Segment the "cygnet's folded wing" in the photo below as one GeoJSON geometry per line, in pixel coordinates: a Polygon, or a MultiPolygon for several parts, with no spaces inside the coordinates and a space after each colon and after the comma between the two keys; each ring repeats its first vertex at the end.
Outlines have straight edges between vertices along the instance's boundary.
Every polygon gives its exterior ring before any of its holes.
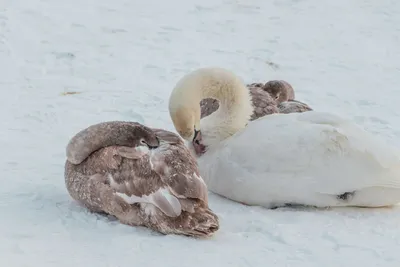
{"type": "Polygon", "coordinates": [[[172,144],[184,144],[182,138],[178,135],[172,132],[157,128],[153,128],[150,130],[152,130],[159,140],[161,142],[172,144]]]}
{"type": "Polygon", "coordinates": [[[172,133],[165,132],[164,135],[157,135],[160,140],[160,148],[144,151],[140,147],[136,148],[123,147],[117,149],[119,156],[125,158],[118,170],[110,174],[109,180],[111,186],[116,190],[118,195],[130,204],[139,203],[149,203],[159,208],[162,212],[168,216],[173,217],[179,216],[183,210],[191,212],[198,206],[208,205],[208,200],[207,187],[199,174],[196,161],[179,137],[172,133]],[[170,141],[178,141],[177,145],[164,140],[167,136],[170,141]],[[172,140],[175,135],[178,139],[172,140]]]}
{"type": "Polygon", "coordinates": [[[254,108],[253,115],[252,113],[251,120],[252,120],[271,114],[279,113],[276,102],[270,94],[262,89],[261,87],[254,86],[250,86],[249,88],[254,108]]]}
{"type": "Polygon", "coordinates": [[[160,146],[157,153],[154,153],[151,157],[151,163],[155,172],[160,175],[161,180],[170,187],[171,191],[179,198],[187,198],[200,200],[205,203],[208,203],[207,187],[200,175],[196,160],[186,146],[182,143],[173,145],[160,146]]]}
{"type": "Polygon", "coordinates": [[[302,113],[300,112],[312,111],[312,108],[310,107],[306,104],[302,102],[295,100],[289,100],[283,102],[278,105],[279,111],[281,113],[287,114],[297,112],[302,113]]]}

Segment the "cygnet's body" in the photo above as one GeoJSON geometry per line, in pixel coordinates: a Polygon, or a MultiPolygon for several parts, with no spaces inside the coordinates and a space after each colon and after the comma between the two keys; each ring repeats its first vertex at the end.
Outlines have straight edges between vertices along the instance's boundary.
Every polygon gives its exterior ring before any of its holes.
{"type": "MultiPolygon", "coordinates": [[[[284,80],[272,80],[265,84],[261,83],[256,83],[248,84],[247,87],[249,89],[254,109],[250,119],[251,121],[270,114],[279,113],[286,113],[303,112],[312,110],[307,104],[294,100],[295,94],[292,86],[284,80]]],[[[207,98],[200,101],[201,112],[201,119],[213,113],[219,108],[219,100],[211,98],[207,98]]]]}
{"type": "Polygon", "coordinates": [[[165,234],[181,234],[191,236],[209,236],[219,229],[218,217],[208,207],[208,201],[207,188],[199,173],[196,161],[185,146],[182,140],[174,133],[158,129],[151,129],[138,123],[116,121],[97,124],[83,130],[72,138],[67,148],[67,160],[65,166],[65,180],[68,191],[73,199],[81,203],[93,212],[103,212],[116,216],[122,223],[135,226],[144,226],[165,234]]]}

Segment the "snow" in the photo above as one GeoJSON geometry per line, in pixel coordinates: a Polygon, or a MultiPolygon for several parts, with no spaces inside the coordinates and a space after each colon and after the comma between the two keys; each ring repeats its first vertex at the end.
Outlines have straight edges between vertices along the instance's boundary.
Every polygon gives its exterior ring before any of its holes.
{"type": "Polygon", "coordinates": [[[66,145],[70,137],[88,125],[108,120],[134,120],[150,126],[174,130],[167,111],[168,96],[177,80],[189,71],[206,66],[226,67],[236,72],[248,83],[282,78],[294,86],[298,100],[306,102],[316,110],[329,111],[349,118],[396,146],[400,146],[399,92],[400,72],[400,2],[393,0],[364,0],[344,1],[293,0],[277,1],[251,0],[172,0],[166,1],[90,0],[86,1],[70,0],[1,0],[0,5],[0,134],[2,182],[0,188],[0,266],[14,267],[81,266],[111,267],[128,266],[238,266],[300,266],[304,267],[357,266],[398,266],[400,259],[400,208],[370,209],[339,209],[327,210],[295,209],[268,210],[240,205],[211,194],[210,205],[221,219],[221,229],[209,240],[197,240],[181,236],[163,236],[147,229],[125,226],[110,218],[91,214],[71,200],[64,186],[63,169],[66,145]]]}

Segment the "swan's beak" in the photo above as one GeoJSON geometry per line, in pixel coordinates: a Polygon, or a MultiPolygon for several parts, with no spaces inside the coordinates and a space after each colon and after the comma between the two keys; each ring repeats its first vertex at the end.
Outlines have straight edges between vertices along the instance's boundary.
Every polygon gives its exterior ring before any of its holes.
{"type": "Polygon", "coordinates": [[[192,141],[193,146],[195,151],[198,156],[200,156],[205,153],[206,148],[205,145],[202,144],[202,135],[200,130],[194,130],[194,137],[192,141]]]}
{"type": "Polygon", "coordinates": [[[195,140],[201,140],[202,135],[201,137],[201,131],[199,130],[194,129],[194,136],[192,142],[195,142],[195,140]]]}

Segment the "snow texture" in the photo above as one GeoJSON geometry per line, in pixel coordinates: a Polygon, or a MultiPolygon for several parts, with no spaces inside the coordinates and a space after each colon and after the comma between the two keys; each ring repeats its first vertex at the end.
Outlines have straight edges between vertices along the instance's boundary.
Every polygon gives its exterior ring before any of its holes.
{"type": "Polygon", "coordinates": [[[63,175],[66,143],[75,133],[91,124],[109,120],[133,120],[150,126],[174,130],[167,111],[168,96],[177,80],[189,71],[206,66],[226,67],[236,72],[248,83],[284,79],[294,86],[296,98],[309,104],[313,109],[332,112],[349,118],[396,146],[400,146],[400,89],[400,2],[393,0],[358,0],[350,1],[288,0],[276,1],[254,0],[171,0],[167,1],[91,0],[84,1],[72,0],[0,0],[0,134],[2,183],[0,187],[0,267],[67,267],[180,266],[201,267],[299,266],[305,267],[372,266],[398,267],[400,262],[400,208],[376,209],[336,209],[332,210],[290,209],[269,210],[241,205],[211,194],[210,207],[220,216],[221,228],[210,240],[197,240],[180,236],[164,236],[144,228],[129,227],[103,216],[91,214],[71,200],[65,188],[63,175]],[[68,92],[80,93],[63,95],[68,92]]]}

